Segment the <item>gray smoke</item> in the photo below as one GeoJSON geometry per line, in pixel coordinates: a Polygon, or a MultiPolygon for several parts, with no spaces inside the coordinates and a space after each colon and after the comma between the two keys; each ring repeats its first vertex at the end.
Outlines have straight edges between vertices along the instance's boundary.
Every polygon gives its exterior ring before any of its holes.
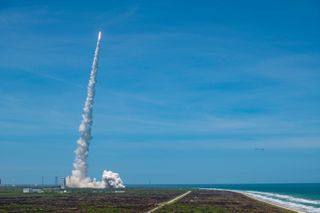
{"type": "Polygon", "coordinates": [[[80,137],[77,142],[78,146],[75,152],[76,156],[73,165],[72,175],[66,178],[66,183],[68,187],[77,188],[123,188],[125,187],[118,173],[114,173],[111,171],[104,170],[102,176],[102,181],[91,180],[91,178],[87,177],[88,168],[87,163],[90,141],[92,138],[91,134],[92,120],[92,112],[94,100],[95,92],[96,76],[98,68],[99,52],[100,46],[101,32],[99,32],[98,37],[96,48],[95,50],[93,64],[92,64],[90,77],[88,85],[87,94],[83,110],[82,120],[79,127],[80,137]]]}

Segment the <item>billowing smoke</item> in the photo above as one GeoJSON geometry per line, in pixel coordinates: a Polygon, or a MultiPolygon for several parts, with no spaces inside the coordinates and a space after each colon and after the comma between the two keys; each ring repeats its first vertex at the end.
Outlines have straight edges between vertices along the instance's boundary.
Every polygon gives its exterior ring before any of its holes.
{"type": "Polygon", "coordinates": [[[88,85],[87,94],[83,110],[82,120],[79,127],[80,137],[77,142],[78,146],[75,152],[76,156],[73,165],[72,175],[66,178],[66,183],[68,187],[77,188],[124,188],[124,185],[118,173],[115,173],[111,171],[104,170],[103,172],[101,181],[87,177],[88,168],[87,163],[90,141],[92,138],[91,134],[92,120],[92,112],[94,100],[95,92],[96,76],[98,68],[99,51],[100,47],[101,32],[99,32],[98,37],[96,48],[95,50],[93,63],[92,65],[90,77],[88,85]]]}

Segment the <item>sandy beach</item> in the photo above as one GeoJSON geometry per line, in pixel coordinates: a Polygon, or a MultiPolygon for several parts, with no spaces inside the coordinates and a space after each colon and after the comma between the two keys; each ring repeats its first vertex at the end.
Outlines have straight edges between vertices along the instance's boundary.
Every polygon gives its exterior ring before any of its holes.
{"type": "Polygon", "coordinates": [[[302,211],[298,211],[298,210],[283,206],[270,202],[267,201],[262,199],[257,198],[253,196],[248,195],[250,194],[239,192],[235,192],[241,194],[255,200],[269,204],[275,206],[285,209],[296,212],[297,213],[306,213],[302,211]]]}

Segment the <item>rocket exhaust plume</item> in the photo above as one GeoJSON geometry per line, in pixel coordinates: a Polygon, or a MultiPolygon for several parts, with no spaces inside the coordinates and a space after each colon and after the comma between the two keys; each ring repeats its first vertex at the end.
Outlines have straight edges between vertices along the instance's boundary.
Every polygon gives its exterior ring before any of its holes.
{"type": "Polygon", "coordinates": [[[91,69],[91,72],[87,90],[87,95],[84,106],[83,110],[82,119],[79,129],[80,137],[77,142],[78,146],[75,152],[76,156],[73,165],[72,175],[66,178],[66,186],[74,188],[123,188],[125,187],[118,173],[115,173],[111,171],[104,170],[102,176],[102,181],[96,181],[95,177],[93,180],[87,176],[88,168],[87,163],[90,141],[92,138],[91,134],[92,120],[93,119],[92,114],[95,92],[96,77],[98,68],[99,52],[100,46],[101,32],[99,32],[93,62],[91,69]]]}

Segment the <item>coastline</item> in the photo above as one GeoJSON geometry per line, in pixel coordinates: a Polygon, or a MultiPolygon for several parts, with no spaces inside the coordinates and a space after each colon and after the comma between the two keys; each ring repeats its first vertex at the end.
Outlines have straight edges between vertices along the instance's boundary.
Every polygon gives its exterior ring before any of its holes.
{"type": "Polygon", "coordinates": [[[307,213],[302,211],[301,211],[288,207],[277,204],[270,202],[267,201],[262,199],[257,198],[253,196],[251,196],[248,194],[247,193],[236,190],[221,189],[215,188],[198,188],[201,190],[211,190],[224,191],[237,193],[245,196],[251,199],[258,201],[274,206],[276,206],[276,207],[288,210],[298,213],[307,213]]]}
{"type": "MultiPolygon", "coordinates": [[[[281,208],[292,211],[298,213],[305,213],[305,212],[294,209],[284,206],[280,205],[270,202],[266,201],[267,200],[260,199],[243,192],[237,191],[231,191],[233,192],[241,194],[249,198],[253,199],[257,201],[263,202],[268,204],[271,205],[281,208]]],[[[226,191],[228,191],[227,189],[226,191]]]]}

